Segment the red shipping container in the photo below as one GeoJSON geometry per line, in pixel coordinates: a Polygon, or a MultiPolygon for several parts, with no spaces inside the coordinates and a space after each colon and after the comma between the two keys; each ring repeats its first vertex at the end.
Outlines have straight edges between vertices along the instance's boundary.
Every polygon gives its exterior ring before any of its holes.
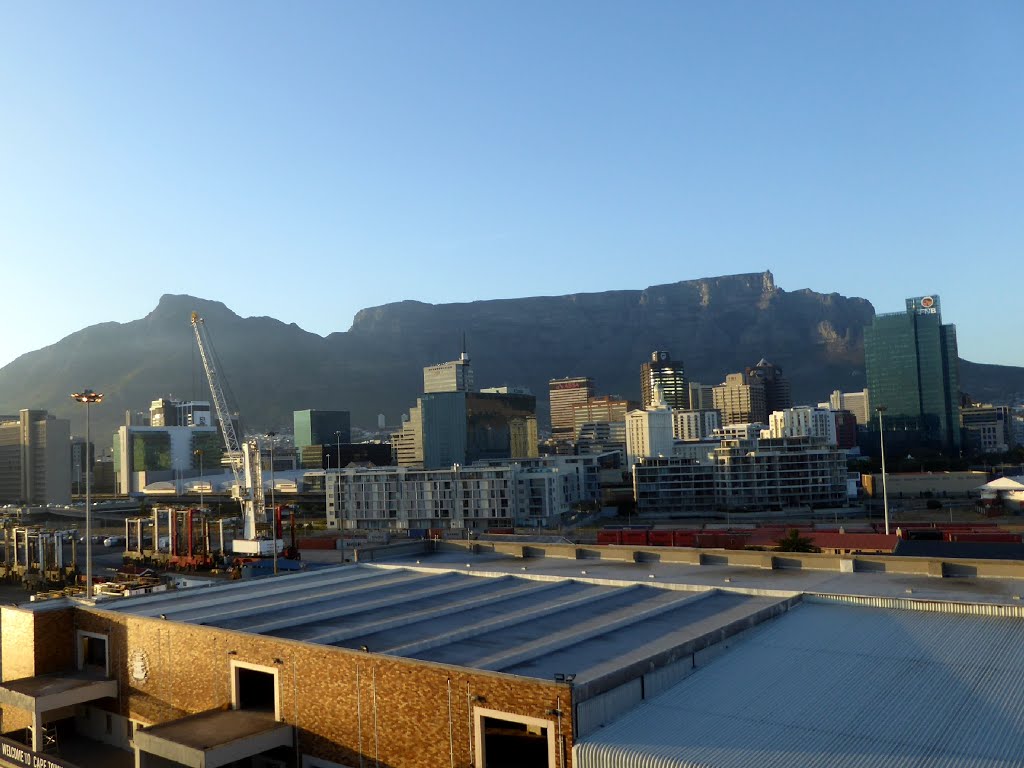
{"type": "Polygon", "coordinates": [[[696,533],[693,531],[673,531],[673,546],[680,547],[692,547],[696,546],[695,542],[696,538],[696,533]]]}
{"type": "Polygon", "coordinates": [[[628,545],[648,545],[648,531],[644,530],[624,530],[622,533],[622,543],[628,545]]]}
{"type": "Polygon", "coordinates": [[[606,529],[598,531],[597,538],[597,543],[606,545],[613,544],[622,544],[622,530],[608,530],[606,529]]]}
{"type": "Polygon", "coordinates": [[[669,530],[653,530],[649,532],[648,543],[655,546],[673,546],[673,531],[669,530]]]}

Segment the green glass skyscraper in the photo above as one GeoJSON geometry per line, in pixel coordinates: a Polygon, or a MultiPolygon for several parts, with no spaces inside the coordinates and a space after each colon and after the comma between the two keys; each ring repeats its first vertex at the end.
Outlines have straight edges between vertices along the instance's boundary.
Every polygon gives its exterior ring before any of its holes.
{"type": "Polygon", "coordinates": [[[865,328],[865,356],[867,380],[872,406],[884,406],[886,429],[918,430],[923,441],[934,444],[952,456],[960,451],[958,351],[955,325],[942,325],[939,296],[907,298],[905,312],[876,315],[871,326],[865,328]]]}

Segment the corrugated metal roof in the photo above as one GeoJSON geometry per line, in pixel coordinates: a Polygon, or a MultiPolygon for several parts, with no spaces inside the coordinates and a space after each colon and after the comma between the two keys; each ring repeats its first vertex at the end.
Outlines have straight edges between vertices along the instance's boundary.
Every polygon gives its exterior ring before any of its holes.
{"type": "Polygon", "coordinates": [[[757,768],[821,766],[831,768],[966,766],[1024,766],[1024,624],[1021,620],[806,603],[752,632],[721,658],[576,745],[574,765],[578,768],[697,768],[757,768]]]}
{"type": "Polygon", "coordinates": [[[364,646],[373,652],[550,680],[558,673],[575,675],[577,690],[633,664],[653,661],[692,641],[784,602],[781,598],[733,593],[712,589],[682,590],[655,583],[600,584],[568,579],[361,566],[322,569],[264,580],[245,581],[106,604],[110,610],[306,642],[356,649],[364,646]]]}

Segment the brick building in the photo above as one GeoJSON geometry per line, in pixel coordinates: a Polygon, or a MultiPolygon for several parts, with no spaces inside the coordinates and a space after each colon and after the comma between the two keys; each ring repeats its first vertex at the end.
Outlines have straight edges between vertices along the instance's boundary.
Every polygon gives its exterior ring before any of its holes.
{"type": "Polygon", "coordinates": [[[56,768],[124,765],[132,751],[137,768],[192,766],[211,768],[436,768],[600,768],[612,765],[723,766],[790,765],[797,754],[804,765],[862,766],[867,753],[880,766],[930,763],[1012,765],[1024,748],[1024,705],[1016,685],[1023,612],[1017,598],[1024,575],[1020,563],[891,557],[509,542],[419,543],[392,548],[379,557],[401,559],[89,604],[67,598],[0,607],[2,656],[0,764],[56,768]],[[90,750],[63,747],[70,728],[90,737],[90,750]],[[876,741],[886,727],[921,739],[876,741]],[[857,718],[835,705],[837,689],[856,705],[857,718]],[[987,705],[963,709],[968,696],[987,705]],[[96,761],[104,741],[111,759],[96,761]],[[929,707],[914,706],[925,691],[929,707]]]}

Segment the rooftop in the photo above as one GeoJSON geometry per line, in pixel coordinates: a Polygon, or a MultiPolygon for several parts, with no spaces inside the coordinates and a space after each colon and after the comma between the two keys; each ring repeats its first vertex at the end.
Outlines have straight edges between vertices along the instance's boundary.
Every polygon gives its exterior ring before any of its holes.
{"type": "Polygon", "coordinates": [[[1023,620],[818,604],[808,600],[783,616],[743,635],[725,655],[581,741],[574,748],[574,765],[580,767],[657,765],[662,767],[771,768],[778,766],[828,766],[832,768],[977,765],[1018,767],[1024,747],[1024,700],[1018,695],[1024,680],[1020,662],[1024,647],[1023,620]]]}
{"type": "Polygon", "coordinates": [[[682,585],[604,584],[591,580],[520,574],[459,572],[441,561],[438,568],[379,566],[352,566],[200,589],[103,605],[111,610],[295,640],[387,654],[550,680],[556,673],[575,673],[578,684],[602,678],[626,664],[668,651],[735,621],[756,620],[759,612],[784,602],[788,595],[756,595],[707,589],[689,589],[682,585]]]}

